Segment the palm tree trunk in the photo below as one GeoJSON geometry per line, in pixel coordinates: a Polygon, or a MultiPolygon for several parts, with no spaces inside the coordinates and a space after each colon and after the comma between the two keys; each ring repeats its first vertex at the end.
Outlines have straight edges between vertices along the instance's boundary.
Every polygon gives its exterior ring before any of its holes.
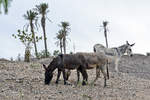
{"type": "Polygon", "coordinates": [[[64,54],[66,54],[66,37],[64,35],[63,42],[64,54]]]}
{"type": "Polygon", "coordinates": [[[62,41],[60,39],[60,49],[62,55],[62,41]]]}
{"type": "Polygon", "coordinates": [[[45,40],[47,40],[45,27],[45,17],[42,17],[41,22],[42,27],[44,36],[44,41],[45,49],[45,53],[46,55],[44,56],[48,57],[48,56],[47,52],[48,54],[47,46],[47,41],[45,40]]]}
{"type": "Polygon", "coordinates": [[[108,45],[107,34],[107,30],[105,26],[104,28],[104,32],[105,36],[106,46],[108,49],[108,45]]]}
{"type": "Polygon", "coordinates": [[[35,38],[35,34],[33,33],[32,32],[33,36],[33,42],[35,50],[35,54],[38,59],[38,54],[36,42],[35,38]]]}
{"type": "MultiPolygon", "coordinates": [[[[107,30],[105,25],[104,28],[104,32],[106,44],[107,49],[108,48],[108,44],[107,35],[107,30]]],[[[107,72],[107,76],[109,80],[109,69],[108,60],[106,66],[107,70],[106,68],[107,72]]]]}
{"type": "Polygon", "coordinates": [[[30,23],[31,31],[33,39],[33,43],[34,45],[36,58],[38,58],[37,45],[36,44],[35,35],[33,27],[32,20],[30,23]]]}

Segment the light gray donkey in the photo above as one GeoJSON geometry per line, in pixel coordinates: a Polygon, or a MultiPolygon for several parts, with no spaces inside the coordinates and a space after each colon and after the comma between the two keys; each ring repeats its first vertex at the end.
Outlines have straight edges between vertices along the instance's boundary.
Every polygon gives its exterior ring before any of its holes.
{"type": "Polygon", "coordinates": [[[122,57],[126,52],[128,56],[132,56],[132,49],[131,48],[134,44],[135,46],[135,43],[131,44],[128,43],[128,41],[125,42],[127,43],[118,47],[111,48],[107,48],[105,47],[101,44],[95,44],[93,48],[94,50],[94,52],[99,52],[103,53],[108,56],[112,56],[114,60],[115,64],[115,69],[118,73],[118,62],[119,62],[121,57],[122,57]]]}

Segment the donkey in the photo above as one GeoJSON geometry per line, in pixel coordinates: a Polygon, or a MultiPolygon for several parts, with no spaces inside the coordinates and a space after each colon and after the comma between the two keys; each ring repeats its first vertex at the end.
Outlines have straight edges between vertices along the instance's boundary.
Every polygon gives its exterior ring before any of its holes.
{"type": "Polygon", "coordinates": [[[121,57],[122,57],[126,52],[128,56],[132,56],[132,51],[131,47],[135,45],[135,43],[131,44],[128,43],[128,41],[125,42],[127,43],[118,47],[110,48],[106,48],[101,44],[96,44],[93,46],[94,52],[96,52],[100,53],[100,52],[104,54],[109,56],[113,56],[114,57],[115,67],[115,71],[118,72],[118,62],[119,62],[121,57]]]}
{"type": "MultiPolygon", "coordinates": [[[[108,60],[109,63],[113,61],[111,60],[114,58],[110,57],[109,57],[105,55],[102,53],[86,53],[78,52],[80,53],[76,53],[76,55],[82,55],[84,57],[86,65],[86,69],[91,69],[96,68],[96,77],[92,83],[92,84],[99,78],[100,74],[100,69],[104,76],[104,88],[106,85],[106,80],[107,76],[106,78],[107,75],[105,70],[106,68],[105,64],[106,65],[108,60]]],[[[80,75],[78,71],[77,70],[77,75],[78,79],[77,82],[79,82],[80,75]]]]}
{"type": "Polygon", "coordinates": [[[64,83],[64,85],[69,84],[66,82],[65,69],[74,70],[72,69],[77,69],[82,73],[83,79],[82,85],[86,85],[86,80],[87,82],[88,77],[85,67],[86,66],[85,63],[84,57],[82,55],[68,54],[60,54],[62,55],[58,55],[56,58],[55,57],[52,61],[48,66],[47,68],[44,64],[43,66],[45,70],[45,84],[50,84],[51,79],[52,81],[53,76],[53,72],[57,67],[58,69],[58,73],[56,82],[57,84],[62,70],[63,73],[64,83]]]}

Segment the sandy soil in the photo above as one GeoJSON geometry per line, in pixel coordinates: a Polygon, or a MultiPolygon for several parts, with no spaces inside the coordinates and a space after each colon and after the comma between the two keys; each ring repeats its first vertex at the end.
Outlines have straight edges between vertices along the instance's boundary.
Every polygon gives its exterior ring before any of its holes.
{"type": "MultiPolygon", "coordinates": [[[[63,79],[61,75],[61,80],[57,86],[55,83],[57,72],[58,71],[55,71],[53,80],[52,81],[50,85],[44,85],[44,70],[42,66],[42,63],[47,64],[52,60],[50,59],[43,59],[38,61],[30,62],[32,63],[16,62],[12,62],[8,61],[0,60],[0,100],[150,100],[150,57],[149,57],[142,55],[137,54],[132,57],[133,58],[125,56],[121,59],[121,60],[119,64],[119,73],[115,73],[114,69],[113,64],[109,67],[110,71],[110,78],[107,82],[107,87],[105,88],[103,87],[104,83],[103,76],[97,80],[94,86],[89,85],[85,86],[80,85],[76,86],[76,81],[77,77],[76,72],[74,69],[72,72],[69,81],[73,85],[63,85],[63,79]]],[[[88,82],[90,83],[95,77],[95,69],[91,69],[93,70],[88,70],[88,74],[89,78],[88,82]]]]}

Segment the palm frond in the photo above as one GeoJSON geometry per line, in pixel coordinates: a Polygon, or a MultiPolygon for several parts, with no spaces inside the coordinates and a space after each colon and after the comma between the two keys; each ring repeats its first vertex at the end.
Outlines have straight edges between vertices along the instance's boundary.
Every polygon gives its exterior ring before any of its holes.
{"type": "Polygon", "coordinates": [[[35,20],[35,27],[37,30],[38,32],[38,29],[40,26],[38,22],[38,18],[36,19],[35,20]]]}
{"type": "Polygon", "coordinates": [[[46,15],[46,20],[47,18],[49,22],[53,23],[52,19],[51,21],[46,15]]]}
{"type": "Polygon", "coordinates": [[[46,3],[41,3],[40,5],[36,5],[36,6],[35,10],[40,14],[44,14],[44,15],[48,13],[49,12],[48,8],[48,4],[46,3]]]}
{"type": "Polygon", "coordinates": [[[107,26],[109,22],[107,21],[103,21],[103,27],[106,27],[107,26]]]}
{"type": "Polygon", "coordinates": [[[1,7],[2,5],[4,9],[4,13],[7,14],[8,12],[8,7],[10,6],[10,2],[13,0],[0,0],[0,14],[1,12],[1,7]]]}
{"type": "Polygon", "coordinates": [[[24,29],[27,33],[29,26],[29,24],[25,24],[23,27],[23,31],[24,29]]]}
{"type": "Polygon", "coordinates": [[[27,13],[22,16],[27,20],[34,20],[38,18],[38,16],[37,18],[38,13],[32,10],[30,10],[26,12],[27,13]]]}
{"type": "Polygon", "coordinates": [[[29,24],[24,26],[24,28],[27,28],[24,30],[28,31],[29,26],[30,22],[34,25],[32,26],[38,30],[39,25],[38,22],[38,15],[37,17],[38,13],[32,10],[30,10],[26,12],[27,13],[23,15],[24,18],[29,21],[29,24]]]}

